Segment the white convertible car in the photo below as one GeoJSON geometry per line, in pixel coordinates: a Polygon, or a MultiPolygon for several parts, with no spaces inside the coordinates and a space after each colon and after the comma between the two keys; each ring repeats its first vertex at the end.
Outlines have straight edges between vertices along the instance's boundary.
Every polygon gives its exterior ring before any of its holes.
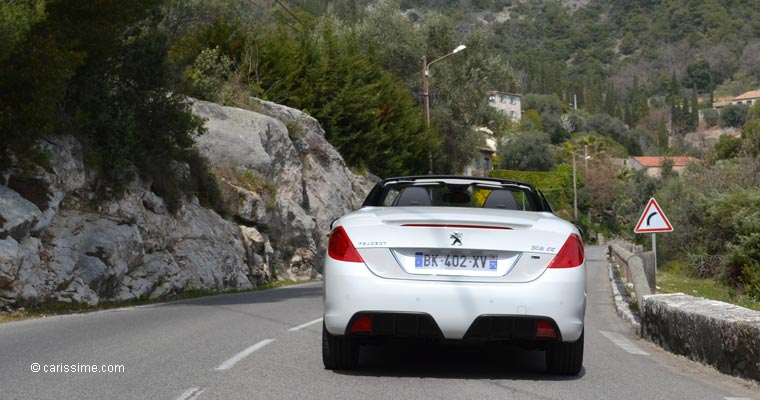
{"type": "Polygon", "coordinates": [[[350,369],[357,366],[360,345],[398,339],[418,339],[491,343],[509,342],[546,350],[547,370],[553,373],[575,375],[582,369],[586,296],[586,273],[583,245],[579,232],[574,225],[555,216],[542,193],[529,184],[501,179],[442,176],[386,178],[375,186],[361,208],[340,218],[333,223],[324,269],[323,363],[327,369],[350,369]]]}

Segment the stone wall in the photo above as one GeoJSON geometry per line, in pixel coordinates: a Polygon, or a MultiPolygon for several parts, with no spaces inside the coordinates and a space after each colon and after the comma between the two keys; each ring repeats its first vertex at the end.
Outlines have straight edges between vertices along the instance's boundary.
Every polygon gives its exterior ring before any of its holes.
{"type": "Polygon", "coordinates": [[[721,302],[680,294],[648,295],[641,306],[641,331],[642,337],[659,345],[666,350],[715,367],[724,373],[760,381],[760,313],[741,307],[721,302]]]}

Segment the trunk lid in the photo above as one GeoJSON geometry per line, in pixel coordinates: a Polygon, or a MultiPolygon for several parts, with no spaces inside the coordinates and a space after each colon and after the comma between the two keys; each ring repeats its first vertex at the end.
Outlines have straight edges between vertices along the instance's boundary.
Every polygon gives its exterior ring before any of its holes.
{"type": "Polygon", "coordinates": [[[410,207],[376,208],[368,207],[341,218],[335,224],[342,225],[371,271],[384,278],[399,279],[494,282],[527,282],[539,277],[567,239],[570,234],[577,231],[573,225],[549,213],[506,210],[447,207],[410,207]]]}

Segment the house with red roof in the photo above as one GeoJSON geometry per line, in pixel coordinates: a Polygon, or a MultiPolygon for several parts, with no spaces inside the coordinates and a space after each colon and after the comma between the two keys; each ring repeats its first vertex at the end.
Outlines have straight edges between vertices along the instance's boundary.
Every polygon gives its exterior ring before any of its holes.
{"type": "Polygon", "coordinates": [[[731,102],[733,104],[744,104],[750,106],[754,105],[758,101],[760,101],[760,90],[755,90],[753,91],[749,91],[742,94],[738,96],[733,98],[731,102]]]}
{"type": "Polygon", "coordinates": [[[663,163],[667,159],[672,160],[673,164],[673,171],[680,173],[688,165],[691,163],[700,161],[696,158],[692,157],[674,157],[652,156],[648,156],[644,157],[633,157],[627,165],[636,170],[646,170],[647,175],[651,177],[661,177],[663,163]]]}

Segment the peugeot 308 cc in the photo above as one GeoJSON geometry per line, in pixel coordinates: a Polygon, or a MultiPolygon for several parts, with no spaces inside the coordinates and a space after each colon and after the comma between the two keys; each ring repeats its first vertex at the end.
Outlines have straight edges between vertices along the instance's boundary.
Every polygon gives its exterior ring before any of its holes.
{"type": "Polygon", "coordinates": [[[360,346],[395,339],[425,339],[444,342],[515,343],[545,350],[548,372],[576,376],[582,369],[584,342],[584,318],[586,302],[586,270],[582,238],[574,225],[554,215],[543,194],[529,184],[501,179],[443,176],[385,178],[373,188],[361,208],[338,219],[333,223],[324,268],[324,319],[322,345],[323,361],[326,369],[350,369],[357,366],[360,346]]]}

